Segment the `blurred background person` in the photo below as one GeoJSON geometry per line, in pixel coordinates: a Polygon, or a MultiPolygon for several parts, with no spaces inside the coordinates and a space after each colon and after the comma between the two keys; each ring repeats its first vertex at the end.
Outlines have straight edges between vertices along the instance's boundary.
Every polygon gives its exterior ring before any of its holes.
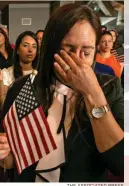
{"type": "Polygon", "coordinates": [[[118,39],[119,35],[117,32],[118,31],[113,30],[109,30],[109,31],[112,35],[113,39],[113,49],[111,50],[111,54],[115,56],[116,58],[120,63],[122,71],[121,80],[122,86],[124,89],[124,52],[123,43],[119,43],[118,39]]]}
{"type": "Polygon", "coordinates": [[[7,36],[9,36],[8,31],[8,29],[4,26],[0,26],[1,29],[5,31],[3,32],[5,32],[7,36]]]}
{"type": "MultiPolygon", "coordinates": [[[[108,31],[106,31],[102,33],[100,38],[99,45],[99,51],[96,56],[96,62],[106,65],[110,67],[111,67],[114,72],[115,76],[119,78],[121,77],[121,74],[123,69],[120,64],[120,63],[116,58],[115,56],[111,54],[111,50],[113,47],[113,38],[110,32],[108,31]]],[[[108,74],[108,71],[107,72],[108,74]]]]}
{"type": "Polygon", "coordinates": [[[101,28],[101,32],[107,31],[107,27],[104,25],[102,25],[101,28]]]}
{"type": "Polygon", "coordinates": [[[12,66],[12,62],[13,50],[9,42],[9,39],[5,32],[1,27],[0,30],[0,69],[7,68],[11,66],[12,66]]]}
{"type": "Polygon", "coordinates": [[[111,34],[113,38],[113,47],[111,51],[111,52],[117,59],[118,60],[119,60],[121,64],[121,66],[123,62],[124,64],[124,52],[123,43],[119,43],[118,39],[119,35],[115,30],[109,30],[109,31],[111,34]]]}
{"type": "Polygon", "coordinates": [[[16,41],[14,53],[13,60],[14,65],[8,68],[4,68],[0,73],[0,107],[2,110],[2,107],[5,97],[7,91],[9,87],[14,81],[17,78],[21,76],[29,74],[35,72],[35,70],[33,70],[37,67],[38,59],[38,42],[36,36],[33,32],[29,31],[25,31],[19,35],[16,41]]]}
{"type": "MultiPolygon", "coordinates": [[[[9,33],[7,28],[6,27],[2,25],[3,26],[0,26],[1,29],[2,27],[2,31],[3,29],[6,34],[8,38],[9,37],[9,33]]],[[[10,44],[12,48],[13,50],[15,46],[14,44],[10,44]]]]}
{"type": "Polygon", "coordinates": [[[37,41],[38,39],[39,49],[40,49],[43,37],[44,33],[44,30],[38,30],[36,33],[37,41]]]}
{"type": "Polygon", "coordinates": [[[116,44],[118,36],[118,33],[114,30],[109,30],[109,31],[111,34],[113,38],[113,48],[116,48],[115,44],[116,44]]]}

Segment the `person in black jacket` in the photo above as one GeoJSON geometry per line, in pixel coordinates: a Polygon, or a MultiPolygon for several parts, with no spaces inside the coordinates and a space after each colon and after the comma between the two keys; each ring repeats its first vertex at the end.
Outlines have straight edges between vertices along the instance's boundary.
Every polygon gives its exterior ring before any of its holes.
{"type": "MultiPolygon", "coordinates": [[[[41,57],[38,75],[34,79],[32,86],[33,91],[35,91],[35,98],[42,106],[47,120],[46,124],[50,130],[49,137],[51,136],[56,146],[53,151],[51,147],[49,154],[45,154],[34,163],[26,162],[30,165],[24,168],[20,167],[20,162],[23,166],[23,161],[18,161],[18,158],[22,158],[23,152],[20,157],[15,154],[14,149],[9,146],[13,142],[7,140],[6,136],[0,136],[0,152],[1,166],[3,161],[7,169],[14,165],[14,181],[23,182],[100,182],[107,181],[107,174],[109,169],[115,175],[123,175],[123,164],[124,160],[123,141],[123,91],[118,78],[107,75],[99,74],[94,74],[94,60],[95,50],[98,43],[101,26],[98,16],[90,9],[86,6],[74,3],[60,7],[52,16],[48,22],[44,34],[44,39],[41,51],[41,57]],[[13,157],[10,153],[10,149],[13,154],[13,157]],[[22,171],[18,174],[20,168],[22,171]],[[15,162],[13,158],[15,156],[15,162]]],[[[8,113],[11,112],[10,107],[18,98],[22,99],[21,95],[25,87],[27,86],[32,76],[28,75],[17,80],[9,90],[6,98],[1,119],[1,132],[5,132],[3,128],[2,123],[6,126],[8,122],[8,113]]],[[[33,146],[31,154],[36,156],[36,146],[33,141],[33,146]]],[[[35,131],[40,122],[33,122],[35,131]]],[[[34,137],[34,129],[33,134],[27,133],[28,139],[34,137]]],[[[44,152],[45,147],[40,144],[41,152],[44,152]]],[[[46,143],[50,148],[49,138],[47,138],[46,143]]],[[[25,110],[21,108],[17,110],[17,113],[25,110]]],[[[46,130],[41,126],[42,130],[46,136],[46,130]]],[[[29,153],[22,148],[24,154],[29,153]]],[[[19,142],[23,145],[24,138],[19,142]]],[[[25,124],[25,127],[30,125],[25,124]]],[[[32,114],[30,120],[32,120],[32,114]]],[[[19,148],[15,150],[21,150],[19,148]]]]}

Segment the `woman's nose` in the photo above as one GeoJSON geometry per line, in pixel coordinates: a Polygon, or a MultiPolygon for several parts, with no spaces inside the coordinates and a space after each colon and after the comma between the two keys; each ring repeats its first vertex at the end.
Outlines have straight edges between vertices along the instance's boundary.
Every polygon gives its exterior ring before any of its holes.
{"type": "Polygon", "coordinates": [[[107,40],[105,43],[106,47],[108,44],[107,40]]]}
{"type": "Polygon", "coordinates": [[[32,52],[32,47],[29,47],[28,50],[30,52],[32,52]]]}

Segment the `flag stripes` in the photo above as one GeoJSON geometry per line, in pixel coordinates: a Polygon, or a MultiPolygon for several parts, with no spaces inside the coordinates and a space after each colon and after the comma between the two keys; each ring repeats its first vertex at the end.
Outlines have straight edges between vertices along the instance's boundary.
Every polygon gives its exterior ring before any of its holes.
{"type": "Polygon", "coordinates": [[[112,49],[111,51],[112,55],[114,55],[119,62],[122,63],[124,62],[124,54],[119,55],[117,51],[118,50],[112,49]]]}
{"type": "Polygon", "coordinates": [[[6,116],[3,123],[6,131],[8,135],[10,146],[14,155],[16,162],[17,168],[20,175],[21,171],[34,163],[48,154],[53,150],[57,148],[53,137],[46,119],[43,110],[41,106],[37,108],[27,116],[20,120],[18,120],[17,112],[16,109],[15,102],[14,102],[6,116]]]}

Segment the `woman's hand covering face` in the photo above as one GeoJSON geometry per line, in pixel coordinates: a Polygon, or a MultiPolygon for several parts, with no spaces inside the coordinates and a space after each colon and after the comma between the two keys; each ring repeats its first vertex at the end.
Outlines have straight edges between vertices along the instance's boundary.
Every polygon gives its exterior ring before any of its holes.
{"type": "Polygon", "coordinates": [[[87,64],[85,57],[84,52],[81,53],[79,58],[76,54],[75,54],[72,52],[67,52],[61,49],[60,54],[61,55],[57,54],[54,55],[55,59],[56,62],[54,64],[56,71],[60,79],[66,84],[82,94],[86,95],[91,94],[99,90],[99,85],[95,74],[93,70],[89,64],[87,64]]]}

